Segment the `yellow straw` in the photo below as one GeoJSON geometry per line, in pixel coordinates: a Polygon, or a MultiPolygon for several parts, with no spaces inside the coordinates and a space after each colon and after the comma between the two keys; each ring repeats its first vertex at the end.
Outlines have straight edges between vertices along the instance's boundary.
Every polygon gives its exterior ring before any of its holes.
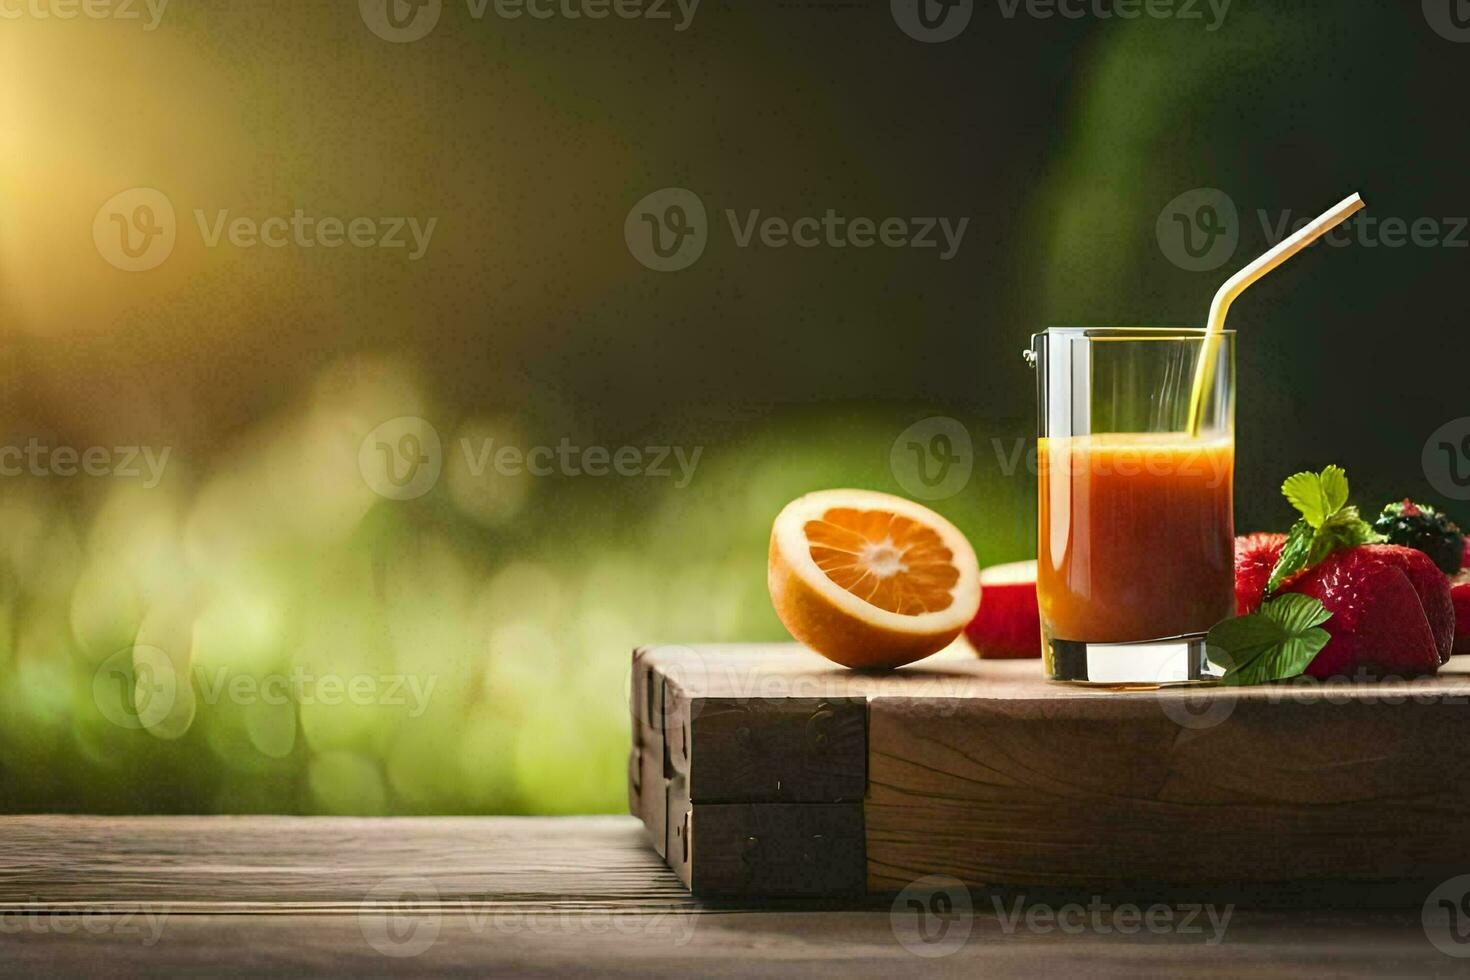
{"type": "Polygon", "coordinates": [[[1365,207],[1360,195],[1355,193],[1301,229],[1282,241],[1230,278],[1216,293],[1209,314],[1204,345],[1197,366],[1192,388],[1188,432],[1197,436],[1201,423],[1204,403],[1218,354],[1219,340],[1230,306],[1247,288],[1317,240],[1321,236],[1365,207]]]}

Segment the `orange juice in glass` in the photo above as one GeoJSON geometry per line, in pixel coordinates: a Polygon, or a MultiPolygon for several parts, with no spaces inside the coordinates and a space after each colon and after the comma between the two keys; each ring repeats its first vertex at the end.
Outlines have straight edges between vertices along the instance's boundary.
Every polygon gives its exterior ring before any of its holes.
{"type": "Polygon", "coordinates": [[[1214,677],[1205,654],[1204,634],[1218,621],[1233,614],[1234,335],[1181,328],[1053,328],[1033,338],[1032,359],[1039,373],[1040,435],[1038,446],[1038,589],[1045,667],[1051,679],[1120,686],[1200,682],[1214,677]]]}

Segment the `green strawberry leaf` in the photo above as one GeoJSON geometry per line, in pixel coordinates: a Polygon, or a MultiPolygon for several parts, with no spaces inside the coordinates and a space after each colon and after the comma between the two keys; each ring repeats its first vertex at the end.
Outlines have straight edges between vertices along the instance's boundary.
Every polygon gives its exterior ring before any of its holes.
{"type": "Polygon", "coordinates": [[[1349,487],[1345,472],[1341,467],[1329,465],[1319,474],[1304,472],[1295,474],[1283,482],[1282,491],[1288,500],[1314,529],[1319,528],[1347,503],[1349,487]]]}
{"type": "Polygon", "coordinates": [[[1306,519],[1299,519],[1288,532],[1286,543],[1271,573],[1266,590],[1266,596],[1271,595],[1285,579],[1306,567],[1316,532],[1306,519]]]}
{"type": "Polygon", "coordinates": [[[1316,532],[1308,559],[1308,565],[1317,563],[1337,549],[1371,543],[1380,543],[1386,540],[1385,536],[1373,530],[1372,526],[1361,518],[1357,506],[1346,506],[1330,516],[1316,532]]]}
{"type": "Polygon", "coordinates": [[[1387,539],[1361,518],[1356,506],[1348,506],[1349,485],[1345,472],[1341,467],[1329,465],[1319,474],[1304,472],[1289,477],[1282,485],[1283,494],[1303,516],[1290,528],[1286,543],[1268,581],[1266,595],[1270,596],[1290,576],[1321,561],[1334,551],[1362,544],[1379,543],[1387,539]]]}
{"type": "Polygon", "coordinates": [[[1210,630],[1206,640],[1208,656],[1211,662],[1225,671],[1223,682],[1228,685],[1251,685],[1292,678],[1300,675],[1331,638],[1321,627],[1332,615],[1317,598],[1294,593],[1280,596],[1265,603],[1258,612],[1245,616],[1226,619],[1210,630]]]}

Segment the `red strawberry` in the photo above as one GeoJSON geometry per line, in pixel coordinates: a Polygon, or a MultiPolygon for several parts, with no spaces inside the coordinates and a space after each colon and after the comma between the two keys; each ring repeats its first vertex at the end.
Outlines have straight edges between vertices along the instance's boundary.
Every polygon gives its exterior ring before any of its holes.
{"type": "Polygon", "coordinates": [[[1451,597],[1454,609],[1455,621],[1454,640],[1452,654],[1470,654],[1470,569],[1464,569],[1456,576],[1450,580],[1451,588],[1451,597]]]}
{"type": "Polygon", "coordinates": [[[1361,671],[1374,675],[1410,676],[1435,672],[1449,649],[1439,638],[1447,621],[1453,629],[1453,609],[1448,602],[1448,582],[1429,557],[1412,549],[1389,545],[1365,545],[1340,550],[1286,582],[1282,591],[1303,593],[1319,599],[1333,616],[1323,626],[1332,638],[1305,671],[1318,679],[1336,675],[1353,676],[1361,671]],[[1437,582],[1425,572],[1425,565],[1438,576],[1437,582]]]}
{"type": "Polygon", "coordinates": [[[1448,579],[1431,558],[1423,552],[1413,548],[1393,545],[1366,545],[1376,557],[1400,568],[1409,579],[1419,598],[1435,641],[1440,663],[1446,662],[1452,653],[1456,623],[1456,615],[1448,587],[1448,579]]]}
{"type": "Polygon", "coordinates": [[[1287,540],[1285,534],[1258,533],[1235,538],[1235,589],[1237,604],[1237,615],[1246,615],[1255,611],[1261,604],[1271,572],[1287,540]]]}

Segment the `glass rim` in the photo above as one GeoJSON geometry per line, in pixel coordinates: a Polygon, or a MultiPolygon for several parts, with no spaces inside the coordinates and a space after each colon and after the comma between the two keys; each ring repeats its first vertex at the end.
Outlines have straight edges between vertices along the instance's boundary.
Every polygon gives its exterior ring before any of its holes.
{"type": "Polygon", "coordinates": [[[1035,337],[1054,336],[1071,340],[1080,339],[1102,341],[1156,341],[1203,340],[1210,336],[1233,338],[1236,332],[1230,329],[1217,331],[1212,334],[1205,328],[1193,327],[1144,326],[1138,327],[1098,327],[1052,326],[1035,337]]]}

